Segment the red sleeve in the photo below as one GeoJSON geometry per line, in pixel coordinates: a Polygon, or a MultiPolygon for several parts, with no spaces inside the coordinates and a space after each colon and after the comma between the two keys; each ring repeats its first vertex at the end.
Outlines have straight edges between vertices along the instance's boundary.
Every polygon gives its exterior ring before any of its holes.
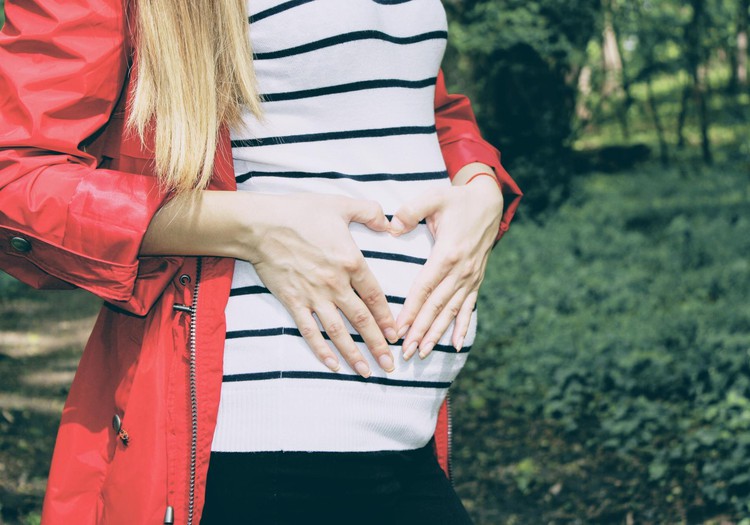
{"type": "Polygon", "coordinates": [[[97,168],[96,159],[82,146],[106,125],[124,87],[127,65],[125,12],[123,0],[12,0],[6,3],[6,22],[0,35],[0,220],[0,269],[35,287],[78,287],[137,311],[147,308],[149,300],[133,296],[139,276],[149,276],[168,263],[164,260],[141,263],[138,256],[142,238],[152,218],[166,198],[153,176],[97,168]]]}
{"type": "Polygon", "coordinates": [[[492,167],[501,186],[504,198],[504,210],[497,238],[499,240],[507,230],[519,204],[522,193],[518,186],[503,167],[500,158],[500,152],[482,138],[469,100],[465,95],[447,94],[443,73],[440,69],[436,84],[435,107],[436,128],[443,156],[451,179],[464,166],[473,162],[481,162],[492,167]]]}

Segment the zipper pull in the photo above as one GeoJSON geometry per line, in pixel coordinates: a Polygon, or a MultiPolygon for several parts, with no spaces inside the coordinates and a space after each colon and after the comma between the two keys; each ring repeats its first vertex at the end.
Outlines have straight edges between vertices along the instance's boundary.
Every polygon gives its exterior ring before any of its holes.
{"type": "Polygon", "coordinates": [[[164,521],[164,525],[173,525],[174,523],[174,510],[172,506],[167,506],[165,513],[164,521]]]}

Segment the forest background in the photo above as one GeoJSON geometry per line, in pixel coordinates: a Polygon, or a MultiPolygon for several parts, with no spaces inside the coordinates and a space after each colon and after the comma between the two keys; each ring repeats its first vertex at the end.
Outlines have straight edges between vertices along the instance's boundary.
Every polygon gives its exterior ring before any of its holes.
{"type": "MultiPolygon", "coordinates": [[[[512,230],[495,249],[479,302],[480,331],[470,363],[453,388],[455,485],[477,524],[646,523],[750,524],[750,117],[748,66],[748,0],[444,0],[450,23],[450,42],[443,67],[451,90],[470,95],[485,137],[503,151],[504,163],[526,193],[512,230]]],[[[0,523],[36,524],[60,410],[99,302],[82,292],[36,292],[0,273],[0,523]]]]}

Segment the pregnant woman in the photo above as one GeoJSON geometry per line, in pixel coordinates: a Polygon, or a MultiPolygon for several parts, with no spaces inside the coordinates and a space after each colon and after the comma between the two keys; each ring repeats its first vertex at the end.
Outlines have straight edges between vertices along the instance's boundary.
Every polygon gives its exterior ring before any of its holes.
{"type": "Polygon", "coordinates": [[[120,524],[471,523],[438,462],[445,459],[446,420],[440,415],[447,390],[467,359],[476,328],[475,303],[489,251],[514,214],[520,191],[500,165],[497,152],[479,136],[466,97],[447,95],[440,67],[447,36],[446,16],[440,0],[280,0],[218,1],[139,0],[9,1],[0,46],[0,268],[35,287],[83,287],[106,300],[80,364],[62,417],[43,512],[43,523],[120,524]]]}

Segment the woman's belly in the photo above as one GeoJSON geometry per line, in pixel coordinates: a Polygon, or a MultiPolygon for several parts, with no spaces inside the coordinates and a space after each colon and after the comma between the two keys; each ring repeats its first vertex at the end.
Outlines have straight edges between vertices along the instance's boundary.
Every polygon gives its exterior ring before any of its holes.
{"type": "MultiPolygon", "coordinates": [[[[318,360],[299,333],[292,318],[281,303],[268,291],[250,263],[237,261],[231,295],[226,309],[227,325],[222,394],[213,450],[243,452],[280,450],[335,451],[405,450],[423,447],[433,434],[438,410],[450,385],[464,364],[475,335],[475,315],[461,353],[451,346],[452,324],[429,356],[423,360],[416,357],[408,361],[403,360],[400,343],[390,347],[396,362],[396,370],[387,374],[380,368],[357,333],[347,321],[349,331],[372,370],[371,378],[363,379],[341,359],[342,369],[334,374],[318,360]]],[[[399,237],[371,230],[362,224],[352,223],[350,229],[353,238],[386,296],[395,319],[412,284],[430,253],[433,239],[426,225],[421,223],[414,231],[399,237]]],[[[380,201],[389,216],[403,203],[432,189],[449,186],[450,182],[444,174],[427,179],[365,182],[342,179],[296,178],[259,176],[244,182],[242,189],[267,193],[315,192],[339,194],[357,198],[384,196],[380,201]]]]}

